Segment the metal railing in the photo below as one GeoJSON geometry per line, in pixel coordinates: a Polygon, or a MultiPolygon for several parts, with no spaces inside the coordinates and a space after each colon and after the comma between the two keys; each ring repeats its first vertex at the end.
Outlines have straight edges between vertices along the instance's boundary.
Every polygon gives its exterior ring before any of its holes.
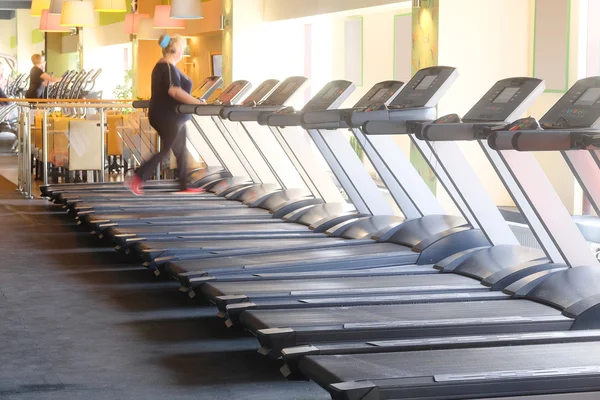
{"type": "MultiPolygon", "coordinates": [[[[97,175],[97,182],[105,182],[105,173],[112,180],[122,180],[127,171],[141,164],[158,151],[161,145],[160,139],[155,130],[150,127],[145,110],[134,109],[132,100],[58,99],[3,99],[8,102],[15,102],[18,112],[17,148],[18,162],[18,173],[17,190],[27,198],[32,198],[33,174],[34,168],[37,178],[44,184],[64,182],[86,182],[90,176],[90,172],[97,175]],[[110,130],[108,122],[113,115],[123,119],[118,119],[122,124],[116,129],[110,130]],[[121,163],[115,176],[115,153],[114,148],[117,140],[119,144],[117,153],[121,163]],[[70,109],[82,109],[87,111],[75,117],[63,112],[70,109]],[[89,121],[81,123],[72,121],[89,121]]],[[[161,179],[166,169],[171,170],[170,162],[157,166],[156,179],[161,179]]],[[[188,141],[188,146],[199,154],[198,149],[188,141]]]]}
{"type": "MultiPolygon", "coordinates": [[[[17,189],[25,198],[33,198],[32,187],[33,175],[32,177],[33,163],[35,156],[32,144],[32,124],[34,124],[34,115],[41,112],[41,129],[41,154],[38,161],[42,171],[41,179],[46,186],[49,182],[49,172],[50,168],[49,155],[49,116],[54,110],[77,109],[96,110],[98,118],[87,120],[95,122],[99,129],[98,146],[101,151],[98,168],[98,180],[103,183],[105,179],[104,172],[106,168],[106,148],[105,137],[107,121],[106,116],[107,110],[116,110],[131,109],[132,100],[94,100],[90,99],[80,100],[34,99],[17,99],[5,99],[4,101],[16,103],[19,114],[17,135],[18,159],[17,189]]],[[[81,117],[80,121],[87,121],[81,117]]],[[[67,145],[71,146],[70,140],[67,145]]]]}

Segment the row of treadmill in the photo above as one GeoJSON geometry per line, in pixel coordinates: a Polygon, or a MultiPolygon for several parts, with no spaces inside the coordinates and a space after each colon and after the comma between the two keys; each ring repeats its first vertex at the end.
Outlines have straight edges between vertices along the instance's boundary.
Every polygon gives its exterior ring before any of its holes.
{"type": "MultiPolygon", "coordinates": [[[[236,81],[224,90],[216,103],[201,106],[179,105],[178,112],[193,115],[190,140],[210,167],[189,173],[190,184],[208,189],[202,195],[177,194],[175,181],[155,180],[146,183],[144,196],[133,196],[120,183],[48,185],[41,194],[60,204],[95,235],[142,263],[157,275],[167,275],[180,282],[182,293],[210,301],[227,327],[244,329],[256,336],[260,354],[283,362],[282,372],[288,379],[310,379],[326,389],[333,399],[459,399],[516,398],[555,399],[557,394],[568,393],[568,399],[591,399],[600,397],[600,265],[531,151],[560,151],[594,207],[600,204],[600,163],[593,149],[600,141],[600,76],[579,80],[541,119],[521,118],[545,89],[543,80],[519,77],[498,80],[464,116],[450,115],[437,118],[435,106],[459,76],[455,68],[439,66],[419,70],[409,82],[387,81],[376,84],[351,108],[340,108],[356,88],[350,81],[331,81],[299,111],[287,106],[294,95],[305,93],[306,77],[266,81],[252,91],[248,81],[236,81]],[[461,149],[463,140],[478,145],[510,195],[538,244],[536,248],[520,246],[515,227],[506,221],[461,149]],[[397,135],[407,135],[457,208],[457,215],[448,215],[400,146],[397,135]],[[375,170],[386,190],[375,182],[366,164],[375,170]]],[[[211,76],[204,84],[208,93],[221,81],[211,76]]]]}

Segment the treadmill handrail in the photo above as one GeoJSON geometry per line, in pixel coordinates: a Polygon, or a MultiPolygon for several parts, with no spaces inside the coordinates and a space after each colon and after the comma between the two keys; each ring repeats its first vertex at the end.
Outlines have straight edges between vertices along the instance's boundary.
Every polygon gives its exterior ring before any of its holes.
{"type": "Polygon", "coordinates": [[[586,150],[592,147],[598,147],[600,144],[600,130],[595,129],[585,130],[571,130],[553,129],[551,130],[527,130],[505,131],[498,131],[491,134],[488,138],[488,143],[493,150],[541,151],[555,151],[586,150]]]}
{"type": "Polygon", "coordinates": [[[417,133],[418,138],[429,141],[466,141],[486,139],[492,132],[486,128],[493,126],[505,125],[505,122],[476,122],[474,123],[449,123],[437,124],[433,123],[422,126],[421,132],[417,133]]]}

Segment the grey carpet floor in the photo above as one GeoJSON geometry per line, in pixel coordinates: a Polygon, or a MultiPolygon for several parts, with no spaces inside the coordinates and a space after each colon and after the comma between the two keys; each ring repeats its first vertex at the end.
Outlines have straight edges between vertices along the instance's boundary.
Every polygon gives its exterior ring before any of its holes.
{"type": "Polygon", "coordinates": [[[98,241],[82,230],[59,208],[44,200],[20,200],[11,183],[0,177],[0,399],[20,400],[117,399],[329,399],[327,393],[311,382],[288,382],[279,375],[278,364],[257,354],[257,342],[255,338],[225,328],[215,316],[215,309],[191,300],[176,290],[178,285],[173,282],[158,280],[145,269],[125,260],[112,249],[99,246],[98,241]]]}

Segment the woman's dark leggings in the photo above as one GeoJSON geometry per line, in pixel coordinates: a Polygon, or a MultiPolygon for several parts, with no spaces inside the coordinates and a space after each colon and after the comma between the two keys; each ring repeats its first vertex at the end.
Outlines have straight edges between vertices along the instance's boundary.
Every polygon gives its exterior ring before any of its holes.
{"type": "Polygon", "coordinates": [[[137,176],[144,181],[148,180],[152,175],[158,166],[168,155],[170,150],[172,150],[177,160],[177,166],[180,189],[184,191],[187,187],[188,164],[186,143],[187,139],[185,122],[159,121],[151,121],[151,125],[157,132],[161,139],[161,150],[145,163],[140,166],[136,171],[137,176]]]}

